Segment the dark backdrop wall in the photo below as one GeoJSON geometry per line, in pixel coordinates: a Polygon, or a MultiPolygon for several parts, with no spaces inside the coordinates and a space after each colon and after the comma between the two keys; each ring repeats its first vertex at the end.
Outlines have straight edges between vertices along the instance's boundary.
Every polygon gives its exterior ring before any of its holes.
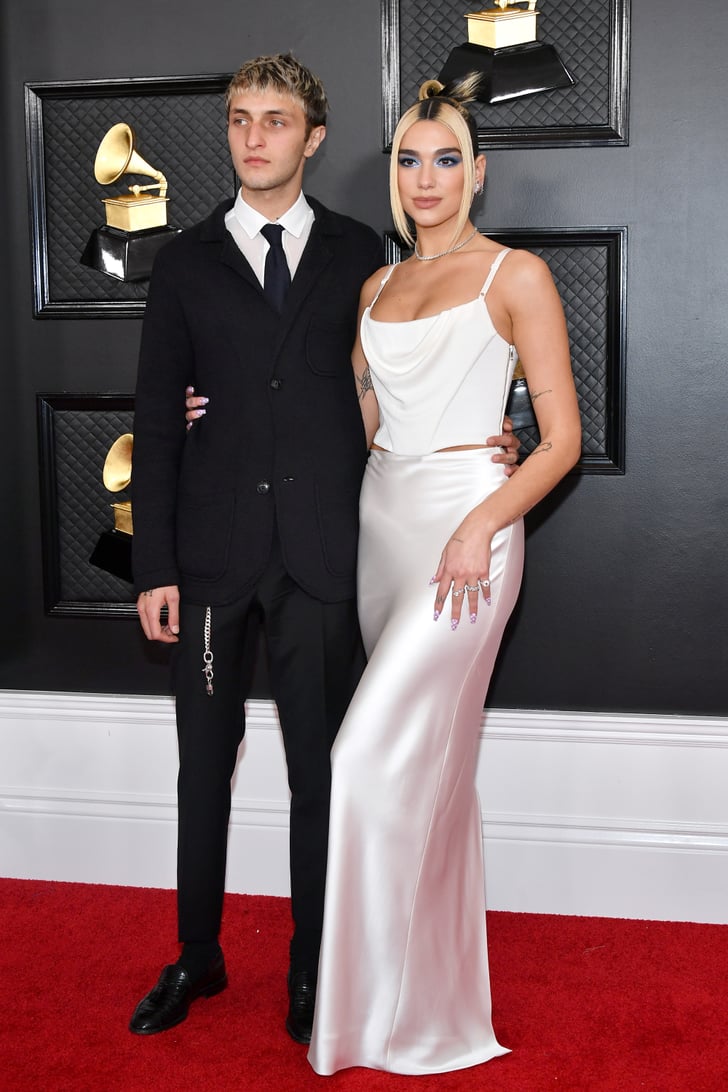
{"type": "MultiPolygon", "coordinates": [[[[728,583],[726,576],[726,308],[728,227],[723,109],[728,83],[721,45],[728,33],[728,9],[694,5],[685,30],[686,8],[675,0],[639,0],[632,11],[630,143],[628,147],[500,150],[488,153],[488,193],[479,222],[481,229],[628,226],[626,475],[571,477],[530,521],[525,587],[491,695],[492,705],[504,707],[726,714],[728,583]]],[[[5,688],[128,693],[167,692],[166,651],[146,645],[133,618],[52,618],[44,614],[35,400],[37,392],[133,391],[140,319],[33,319],[23,106],[23,82],[226,73],[254,54],[290,49],[323,77],[333,106],[328,139],[308,174],[307,188],[324,201],[383,230],[389,229],[385,157],[381,151],[381,53],[379,5],[372,0],[271,0],[258,6],[227,0],[148,3],[133,19],[119,18],[94,0],[1,0],[3,169],[0,173],[3,424],[0,433],[2,606],[0,686],[5,688]]],[[[257,686],[265,694],[264,670],[257,686]]]]}

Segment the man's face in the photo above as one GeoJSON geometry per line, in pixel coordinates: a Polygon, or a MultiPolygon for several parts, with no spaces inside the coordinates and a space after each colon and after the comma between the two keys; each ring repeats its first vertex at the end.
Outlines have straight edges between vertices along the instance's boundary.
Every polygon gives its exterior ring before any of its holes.
{"type": "Polygon", "coordinates": [[[269,89],[264,91],[243,91],[234,96],[230,104],[228,118],[228,139],[233,163],[245,194],[270,194],[292,192],[294,201],[300,188],[305,161],[314,154],[325,135],[325,126],[315,127],[307,136],[305,114],[302,106],[294,97],[269,89]]]}

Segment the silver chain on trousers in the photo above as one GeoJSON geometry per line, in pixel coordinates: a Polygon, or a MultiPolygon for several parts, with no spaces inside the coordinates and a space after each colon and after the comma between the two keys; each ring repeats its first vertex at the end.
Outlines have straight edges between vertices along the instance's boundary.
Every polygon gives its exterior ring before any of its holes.
{"type": "Polygon", "coordinates": [[[204,629],[204,644],[203,661],[204,665],[202,670],[205,676],[206,682],[206,691],[209,697],[213,695],[213,654],[211,650],[211,607],[207,606],[205,614],[204,629]]]}

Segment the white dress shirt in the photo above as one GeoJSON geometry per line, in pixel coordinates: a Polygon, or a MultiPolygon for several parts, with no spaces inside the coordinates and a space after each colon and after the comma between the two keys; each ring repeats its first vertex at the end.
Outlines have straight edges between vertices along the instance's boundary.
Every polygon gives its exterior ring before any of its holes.
{"type": "MultiPolygon", "coordinates": [[[[253,269],[259,281],[263,286],[265,259],[270,245],[260,233],[261,228],[270,221],[244,201],[239,190],[234,205],[225,215],[225,224],[236,244],[253,269]]],[[[283,227],[282,244],[292,280],[308,240],[314,220],[313,211],[301,191],[294,205],[275,221],[283,227]]]]}

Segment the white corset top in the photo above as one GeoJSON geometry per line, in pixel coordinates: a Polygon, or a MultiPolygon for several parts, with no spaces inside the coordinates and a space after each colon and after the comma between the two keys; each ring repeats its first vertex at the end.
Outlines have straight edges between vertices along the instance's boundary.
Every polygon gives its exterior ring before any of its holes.
{"type": "Polygon", "coordinates": [[[362,313],[361,339],[379,406],[380,424],[373,443],[394,453],[417,455],[461,445],[484,444],[487,437],[500,433],[515,362],[515,351],[495,330],[485,300],[486,293],[508,249],[501,251],[494,260],[483,288],[475,299],[425,318],[399,322],[378,322],[369,314],[395,266],[389,268],[370,306],[362,313]]]}

